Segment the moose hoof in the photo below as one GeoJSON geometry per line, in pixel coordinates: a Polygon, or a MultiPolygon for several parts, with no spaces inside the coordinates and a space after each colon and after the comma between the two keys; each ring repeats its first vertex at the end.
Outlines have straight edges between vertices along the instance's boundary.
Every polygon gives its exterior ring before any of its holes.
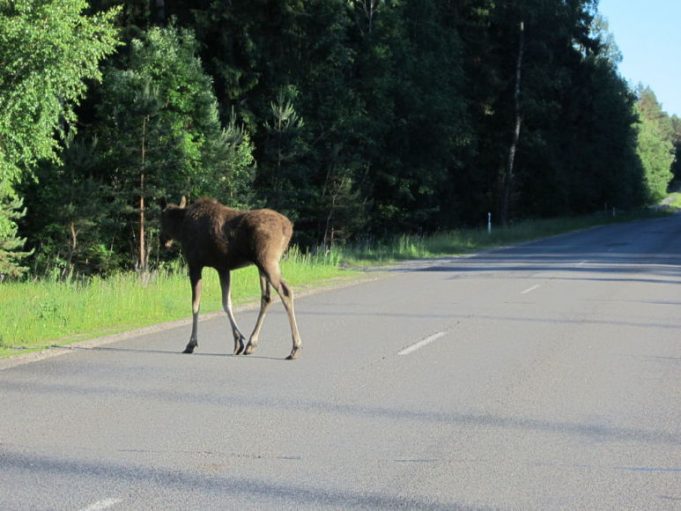
{"type": "Polygon", "coordinates": [[[189,343],[186,347],[184,351],[181,353],[188,354],[194,353],[193,352],[195,348],[196,348],[197,344],[193,343],[189,343]]]}
{"type": "Polygon", "coordinates": [[[246,347],[243,353],[245,355],[249,355],[251,354],[256,350],[257,346],[252,344],[253,343],[249,343],[246,347]]]}
{"type": "Polygon", "coordinates": [[[234,349],[233,353],[235,356],[238,355],[242,354],[244,352],[245,342],[244,344],[245,338],[241,335],[238,336],[234,338],[234,349]]]}
{"type": "Polygon", "coordinates": [[[300,354],[301,348],[294,348],[290,354],[286,359],[287,360],[294,360],[298,358],[300,354]]]}

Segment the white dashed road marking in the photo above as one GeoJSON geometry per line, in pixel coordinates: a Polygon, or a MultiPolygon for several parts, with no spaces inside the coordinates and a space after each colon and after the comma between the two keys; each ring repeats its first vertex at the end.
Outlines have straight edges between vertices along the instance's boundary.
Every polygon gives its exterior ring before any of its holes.
{"type": "Polygon", "coordinates": [[[398,355],[402,356],[403,355],[407,355],[431,343],[444,336],[447,332],[442,331],[434,334],[398,352],[398,355]]]}
{"type": "Polygon", "coordinates": [[[531,292],[535,290],[541,286],[539,285],[535,285],[521,292],[521,294],[526,294],[531,292]]]}
{"type": "Polygon", "coordinates": [[[84,508],[79,511],[103,511],[123,501],[120,499],[114,498],[110,498],[98,501],[85,508],[84,508]]]}

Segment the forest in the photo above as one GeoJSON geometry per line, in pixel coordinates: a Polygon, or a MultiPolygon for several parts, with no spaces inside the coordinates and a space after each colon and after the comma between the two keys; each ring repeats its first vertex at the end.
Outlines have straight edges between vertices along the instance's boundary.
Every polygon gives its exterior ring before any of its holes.
{"type": "Polygon", "coordinates": [[[303,250],[383,239],[405,233],[433,233],[486,224],[488,211],[499,225],[525,219],[576,215],[612,209],[627,210],[659,202],[681,179],[681,119],[665,113],[650,87],[629,84],[616,70],[621,55],[594,0],[0,0],[0,280],[42,276],[107,275],[120,271],[146,271],[164,264],[172,255],[159,249],[158,220],[164,204],[209,195],[235,208],[273,207],[289,216],[296,224],[296,242],[303,250]]]}

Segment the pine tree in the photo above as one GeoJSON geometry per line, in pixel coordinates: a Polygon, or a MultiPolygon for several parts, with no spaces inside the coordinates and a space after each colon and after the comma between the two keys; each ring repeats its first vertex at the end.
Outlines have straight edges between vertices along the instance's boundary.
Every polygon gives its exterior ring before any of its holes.
{"type": "Polygon", "coordinates": [[[6,277],[15,278],[21,276],[26,272],[27,268],[21,264],[22,260],[31,254],[31,251],[25,251],[21,250],[27,240],[18,236],[17,221],[26,215],[26,211],[23,207],[23,201],[13,193],[5,195],[0,191],[0,284],[6,277]]]}
{"type": "MultiPolygon", "coordinates": [[[[100,146],[108,147],[103,157],[111,173],[107,178],[122,217],[120,238],[129,240],[128,249],[138,270],[146,272],[157,238],[157,222],[162,199],[177,197],[184,194],[196,197],[207,193],[223,200],[252,181],[252,159],[250,141],[233,122],[226,129],[222,129],[210,78],[202,70],[193,34],[189,31],[172,26],[151,28],[142,39],[133,39],[127,61],[106,70],[101,103],[98,107],[100,146]]],[[[245,196],[237,205],[246,203],[245,196]]]]}

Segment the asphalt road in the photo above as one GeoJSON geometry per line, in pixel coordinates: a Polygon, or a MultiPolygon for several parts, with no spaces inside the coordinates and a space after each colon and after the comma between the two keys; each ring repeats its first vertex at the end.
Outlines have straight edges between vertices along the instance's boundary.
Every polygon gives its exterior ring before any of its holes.
{"type": "MultiPolygon", "coordinates": [[[[283,509],[568,510],[681,509],[681,215],[661,219],[603,227],[476,256],[406,264],[374,280],[301,298],[296,306],[304,347],[300,361],[284,361],[291,348],[286,316],[278,302],[265,322],[259,352],[249,357],[230,357],[232,343],[225,316],[200,323],[198,352],[181,356],[189,335],[188,325],[0,370],[0,510],[134,510],[283,509]]],[[[236,316],[245,331],[253,325],[256,311],[242,311],[236,316]]]]}

